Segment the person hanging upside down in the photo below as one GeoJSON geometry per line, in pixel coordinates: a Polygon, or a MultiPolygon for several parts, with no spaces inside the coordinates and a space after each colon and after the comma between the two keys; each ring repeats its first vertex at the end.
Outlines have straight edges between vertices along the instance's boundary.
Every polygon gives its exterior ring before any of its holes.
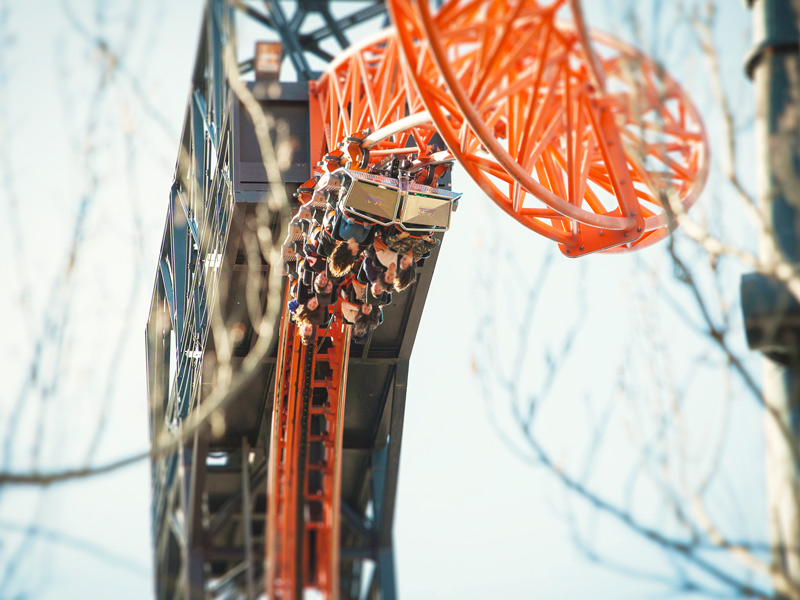
{"type": "Polygon", "coordinates": [[[367,336],[379,325],[382,319],[381,309],[378,307],[373,307],[368,304],[362,304],[361,309],[355,316],[353,330],[353,336],[356,342],[365,341],[367,336]]]}
{"type": "Polygon", "coordinates": [[[333,302],[335,298],[333,283],[324,271],[316,275],[314,282],[314,286],[315,296],[320,306],[328,306],[333,302]]]}
{"type": "Polygon", "coordinates": [[[342,304],[342,316],[346,322],[353,324],[353,338],[356,343],[363,343],[366,339],[367,335],[377,327],[382,321],[382,313],[380,308],[366,303],[344,301],[342,304]]]}
{"type": "Polygon", "coordinates": [[[376,305],[387,305],[392,303],[392,291],[395,278],[395,265],[393,264],[373,281],[368,283],[367,290],[366,300],[369,304],[376,305]]]}
{"type": "Polygon", "coordinates": [[[340,278],[350,272],[361,252],[360,246],[352,236],[346,242],[338,241],[330,255],[328,262],[330,273],[335,277],[340,278]]]}
{"type": "Polygon", "coordinates": [[[389,249],[394,251],[401,255],[403,255],[412,249],[415,262],[428,256],[431,250],[437,246],[440,242],[430,234],[420,237],[413,236],[407,232],[401,230],[395,226],[391,231],[387,231],[383,236],[383,240],[389,249]]]}
{"type": "Polygon", "coordinates": [[[319,304],[316,296],[311,296],[305,304],[297,305],[292,315],[292,319],[297,326],[302,343],[306,345],[313,339],[315,328],[323,323],[327,314],[327,308],[319,304]]]}
{"type": "Polygon", "coordinates": [[[393,283],[394,289],[399,292],[407,288],[416,281],[417,276],[416,269],[416,262],[413,249],[409,249],[407,253],[402,255],[398,263],[399,269],[393,283]]]}

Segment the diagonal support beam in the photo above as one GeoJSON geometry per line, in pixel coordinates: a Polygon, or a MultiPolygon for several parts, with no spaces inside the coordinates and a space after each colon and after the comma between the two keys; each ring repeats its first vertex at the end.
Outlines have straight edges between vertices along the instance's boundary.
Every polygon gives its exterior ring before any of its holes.
{"type": "MultiPolygon", "coordinates": [[[[379,15],[386,14],[385,4],[382,2],[376,2],[375,4],[364,8],[343,18],[336,20],[330,20],[326,19],[326,25],[300,38],[305,38],[317,43],[329,37],[334,36],[338,39],[337,30],[341,32],[349,28],[359,24],[379,15]]],[[[325,12],[330,12],[325,8],[325,12]]]]}
{"type": "Polygon", "coordinates": [[[380,526],[377,532],[377,567],[378,583],[383,600],[392,600],[397,597],[392,535],[398,476],[409,366],[408,360],[399,360],[396,366],[393,385],[388,442],[385,447],[372,453],[373,498],[375,511],[375,520],[380,526]]]}
{"type": "Polygon", "coordinates": [[[300,43],[284,13],[278,1],[279,0],[264,0],[269,11],[271,20],[275,23],[275,29],[281,36],[282,41],[288,52],[287,53],[298,75],[298,79],[303,80],[309,80],[313,77],[311,70],[300,43]]]}
{"type": "Polygon", "coordinates": [[[382,508],[380,513],[376,511],[376,522],[380,523],[379,543],[380,547],[392,546],[392,533],[400,459],[409,366],[408,360],[399,360],[396,368],[392,396],[389,439],[386,449],[385,479],[382,508]]]}

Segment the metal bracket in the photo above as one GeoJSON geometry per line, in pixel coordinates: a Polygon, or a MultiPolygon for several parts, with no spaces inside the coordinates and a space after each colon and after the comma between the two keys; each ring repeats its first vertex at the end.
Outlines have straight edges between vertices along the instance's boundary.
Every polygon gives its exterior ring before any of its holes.
{"type": "Polygon", "coordinates": [[[741,283],[741,302],[748,345],[752,349],[760,351],[778,363],[789,364],[796,359],[800,348],[800,305],[783,283],[756,273],[743,275],[741,283]]]}

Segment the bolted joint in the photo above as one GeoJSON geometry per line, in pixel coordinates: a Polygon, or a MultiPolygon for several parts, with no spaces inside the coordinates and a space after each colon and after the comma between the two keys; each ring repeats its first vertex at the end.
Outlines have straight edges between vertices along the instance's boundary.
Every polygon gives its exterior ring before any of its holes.
{"type": "Polygon", "coordinates": [[[773,360],[782,364],[789,364],[797,360],[800,349],[800,305],[783,283],[772,278],[756,273],[743,275],[740,287],[742,308],[747,341],[750,348],[761,352],[773,360]]]}

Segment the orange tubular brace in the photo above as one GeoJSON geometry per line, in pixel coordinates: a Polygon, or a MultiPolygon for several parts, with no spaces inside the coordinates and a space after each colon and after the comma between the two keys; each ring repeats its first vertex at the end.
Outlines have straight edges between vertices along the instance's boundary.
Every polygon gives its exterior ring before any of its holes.
{"type": "MultiPolygon", "coordinates": [[[[610,36],[586,31],[578,0],[448,0],[435,15],[424,0],[386,0],[395,26],[348,50],[331,64],[319,81],[310,83],[312,159],[319,174],[326,178],[349,156],[352,168],[365,169],[393,153],[406,157],[435,181],[447,169],[441,163],[453,157],[500,208],[528,228],[558,243],[562,253],[574,257],[598,251],[622,252],[647,246],[667,236],[672,225],[666,205],[688,209],[698,198],[709,172],[709,147],[698,112],[681,88],[660,66],[630,46],[610,36]],[[557,22],[555,14],[569,3],[574,23],[557,22]],[[439,153],[431,142],[438,133],[448,149],[439,153]]],[[[281,328],[270,453],[267,561],[267,592],[270,599],[295,599],[306,588],[318,589],[325,598],[337,598],[338,582],[340,457],[350,329],[338,319],[316,339],[322,350],[301,344],[285,308],[281,328]]]]}
{"type": "Polygon", "coordinates": [[[316,340],[304,347],[289,317],[288,309],[283,310],[274,400],[268,486],[269,498],[267,524],[267,598],[293,600],[305,589],[317,589],[325,600],[338,599],[339,579],[339,530],[341,471],[341,456],[346,380],[351,328],[339,319],[317,334],[316,340]]]}
{"type": "Polygon", "coordinates": [[[611,36],[587,32],[577,0],[557,0],[545,5],[534,0],[500,1],[449,0],[435,16],[423,0],[386,0],[395,26],[343,54],[311,88],[324,124],[329,152],[349,137],[370,132],[362,146],[370,148],[372,163],[391,153],[416,153],[420,162],[429,159],[433,134],[439,133],[451,153],[486,194],[507,213],[530,229],[559,243],[562,251],[572,257],[603,250],[625,251],[650,244],[668,234],[670,223],[664,205],[668,198],[688,209],[700,194],[708,174],[709,152],[704,127],[694,106],[673,79],[643,54],[611,36]],[[576,23],[557,22],[554,14],[568,2],[576,23]]]}
{"type": "Polygon", "coordinates": [[[588,35],[576,0],[569,0],[576,23],[556,22],[555,13],[567,0],[543,4],[532,0],[475,2],[468,0],[450,0],[434,16],[422,0],[387,0],[405,59],[406,73],[449,149],[479,186],[508,214],[532,229],[560,243],[563,253],[573,256],[614,248],[620,252],[649,244],[667,234],[668,220],[663,204],[669,196],[687,209],[697,198],[708,174],[709,156],[704,128],[696,110],[678,85],[646,56],[612,37],[599,34],[588,35]]]}

